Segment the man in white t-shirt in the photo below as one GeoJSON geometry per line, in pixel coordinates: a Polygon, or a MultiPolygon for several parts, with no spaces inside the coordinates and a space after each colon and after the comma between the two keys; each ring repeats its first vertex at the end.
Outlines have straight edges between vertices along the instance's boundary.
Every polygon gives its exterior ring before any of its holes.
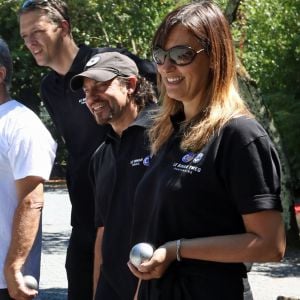
{"type": "Polygon", "coordinates": [[[38,117],[30,110],[20,103],[10,97],[9,89],[11,84],[12,70],[12,59],[6,43],[0,38],[0,300],[17,299],[33,299],[38,291],[25,287],[23,275],[32,275],[39,281],[41,249],[41,214],[43,206],[43,182],[48,179],[52,168],[56,150],[56,144],[48,131],[38,117]]]}

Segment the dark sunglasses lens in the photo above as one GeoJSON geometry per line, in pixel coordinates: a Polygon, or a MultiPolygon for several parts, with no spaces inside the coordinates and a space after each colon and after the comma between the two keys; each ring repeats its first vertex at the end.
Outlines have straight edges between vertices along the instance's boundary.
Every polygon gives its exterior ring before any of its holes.
{"type": "Polygon", "coordinates": [[[192,48],[186,47],[175,47],[170,50],[170,59],[176,63],[174,64],[181,65],[185,65],[191,63],[196,53],[192,48]]]}
{"type": "Polygon", "coordinates": [[[192,62],[196,54],[196,52],[191,48],[184,46],[180,46],[172,48],[170,50],[166,51],[158,47],[153,50],[153,58],[155,62],[159,65],[160,65],[164,64],[166,56],[169,55],[170,60],[175,64],[178,65],[186,65],[192,62]]]}
{"type": "Polygon", "coordinates": [[[166,56],[166,52],[163,49],[159,48],[155,48],[153,51],[153,58],[156,64],[157,63],[158,65],[162,65],[164,62],[166,56]]]}

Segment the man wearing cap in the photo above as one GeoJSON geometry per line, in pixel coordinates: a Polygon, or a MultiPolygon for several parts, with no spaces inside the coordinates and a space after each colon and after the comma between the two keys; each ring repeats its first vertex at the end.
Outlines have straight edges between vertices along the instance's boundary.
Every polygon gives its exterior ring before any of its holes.
{"type": "Polygon", "coordinates": [[[93,291],[92,282],[94,251],[94,245],[96,233],[93,222],[94,210],[94,204],[92,187],[88,177],[88,165],[92,154],[102,142],[105,134],[104,126],[98,126],[84,103],[84,94],[81,88],[75,92],[70,89],[70,82],[71,78],[82,71],[87,61],[94,55],[99,52],[116,51],[124,53],[136,61],[141,75],[154,81],[156,76],[155,67],[151,62],[139,58],[125,49],[103,48],[91,48],[85,45],[77,45],[72,37],[70,16],[66,2],[61,0],[24,0],[18,12],[20,33],[25,45],[29,50],[39,66],[48,67],[52,70],[44,77],[41,83],[41,98],[59,134],[64,141],[67,152],[67,159],[66,178],[70,200],[72,204],[71,219],[72,230],[67,251],[66,264],[68,283],[68,300],[91,300],[93,291]]]}
{"type": "Polygon", "coordinates": [[[98,124],[108,124],[109,128],[104,141],[94,153],[91,163],[91,175],[95,191],[95,202],[96,206],[95,221],[97,229],[97,237],[95,245],[95,271],[100,272],[95,277],[95,282],[99,281],[94,299],[98,300],[102,299],[119,300],[133,299],[137,284],[137,279],[133,277],[127,266],[130,249],[129,245],[132,216],[132,202],[136,185],[143,175],[149,164],[149,156],[148,141],[146,131],[151,123],[151,117],[156,107],[156,98],[152,84],[140,76],[135,62],[126,56],[116,52],[108,52],[93,56],[86,64],[85,71],[74,77],[71,81],[71,86],[74,91],[82,87],[86,95],[86,104],[98,124]]]}

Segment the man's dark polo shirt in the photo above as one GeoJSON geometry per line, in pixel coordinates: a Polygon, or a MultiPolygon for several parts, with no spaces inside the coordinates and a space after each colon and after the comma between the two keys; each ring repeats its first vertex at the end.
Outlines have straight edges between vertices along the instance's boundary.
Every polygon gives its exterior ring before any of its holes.
{"type": "Polygon", "coordinates": [[[88,176],[88,168],[91,156],[97,148],[103,142],[106,132],[105,126],[97,125],[93,116],[84,103],[85,95],[82,89],[75,91],[70,90],[70,81],[72,77],[83,71],[88,60],[96,53],[110,51],[116,51],[126,55],[136,61],[140,74],[154,83],[156,71],[152,63],[147,60],[143,60],[122,48],[91,48],[85,45],[81,45],[72,65],[68,73],[63,76],[51,70],[44,78],[41,84],[41,95],[46,108],[58,131],[64,140],[68,151],[67,164],[67,182],[70,199],[72,204],[71,223],[72,227],[77,227],[89,229],[94,229],[94,202],[93,189],[88,176]]]}
{"type": "Polygon", "coordinates": [[[104,127],[97,125],[92,114],[89,111],[84,102],[85,95],[82,89],[74,92],[70,88],[70,81],[73,76],[83,71],[86,62],[96,53],[95,50],[86,46],[81,46],[79,51],[68,73],[64,77],[53,71],[52,71],[44,78],[41,84],[41,95],[46,108],[58,131],[64,140],[68,151],[67,164],[67,182],[70,198],[72,205],[71,224],[73,227],[90,228],[94,228],[93,218],[94,212],[93,190],[88,177],[88,167],[91,156],[104,139],[105,133],[104,127]]]}
{"type": "Polygon", "coordinates": [[[103,264],[101,269],[100,286],[101,293],[97,293],[96,299],[132,299],[136,288],[137,280],[130,271],[127,265],[130,250],[129,246],[131,225],[132,225],[132,208],[135,189],[137,184],[142,177],[149,164],[149,151],[148,140],[146,132],[151,123],[150,115],[153,107],[141,111],[136,120],[119,136],[111,129],[108,133],[104,142],[95,153],[92,159],[91,169],[94,176],[96,200],[96,211],[95,222],[97,227],[105,226],[102,248],[103,264]]]}

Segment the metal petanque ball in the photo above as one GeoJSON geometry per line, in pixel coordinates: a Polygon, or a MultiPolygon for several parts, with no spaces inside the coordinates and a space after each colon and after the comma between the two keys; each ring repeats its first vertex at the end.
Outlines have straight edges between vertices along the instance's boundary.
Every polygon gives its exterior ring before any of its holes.
{"type": "Polygon", "coordinates": [[[33,276],[29,275],[25,275],[24,278],[24,282],[27,288],[31,289],[38,290],[38,283],[37,281],[33,276]]]}
{"type": "Polygon", "coordinates": [[[139,243],[132,247],[129,257],[131,263],[135,266],[137,267],[142,263],[148,260],[153,256],[154,248],[151,244],[145,243],[139,243]]]}

